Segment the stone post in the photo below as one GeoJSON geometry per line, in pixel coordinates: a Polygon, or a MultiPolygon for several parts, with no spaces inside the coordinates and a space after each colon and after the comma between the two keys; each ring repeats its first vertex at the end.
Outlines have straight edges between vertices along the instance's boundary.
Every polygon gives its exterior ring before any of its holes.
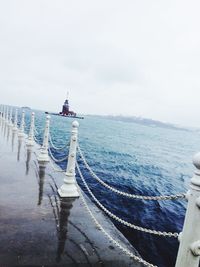
{"type": "Polygon", "coordinates": [[[3,111],[2,118],[4,124],[5,122],[5,106],[3,106],[3,111]]]}
{"type": "Polygon", "coordinates": [[[29,133],[27,143],[27,147],[31,147],[34,146],[34,136],[35,120],[35,114],[36,113],[32,112],[31,117],[31,121],[29,133]]]}
{"type": "Polygon", "coordinates": [[[3,110],[3,106],[1,104],[0,113],[0,127],[2,125],[3,121],[3,116],[2,118],[3,110]]]}
{"type": "Polygon", "coordinates": [[[0,110],[0,126],[2,122],[3,106],[3,105],[0,106],[1,107],[0,110]]]}
{"type": "Polygon", "coordinates": [[[9,127],[11,128],[13,126],[12,119],[12,108],[10,109],[9,122],[9,127]]]}
{"type": "Polygon", "coordinates": [[[22,138],[23,136],[24,138],[25,132],[24,134],[25,120],[25,112],[23,109],[22,114],[20,128],[18,133],[18,137],[22,138]]]}
{"type": "Polygon", "coordinates": [[[3,106],[3,110],[2,119],[2,126],[1,124],[2,131],[4,129],[5,123],[5,115],[6,117],[5,113],[6,111],[5,106],[3,106]]]}
{"type": "Polygon", "coordinates": [[[77,188],[76,184],[75,171],[76,159],[76,155],[78,136],[78,129],[79,123],[76,121],[75,120],[72,124],[71,138],[70,143],[69,153],[67,165],[67,169],[65,174],[64,183],[58,190],[58,193],[60,197],[79,197],[78,189],[77,188]]]}
{"type": "Polygon", "coordinates": [[[7,105],[6,113],[6,117],[5,122],[6,120],[6,125],[10,124],[9,123],[9,109],[7,105]]]}
{"type": "Polygon", "coordinates": [[[50,117],[48,114],[46,117],[46,122],[44,134],[43,143],[42,147],[40,151],[40,153],[38,157],[38,160],[39,164],[43,164],[43,163],[45,164],[49,162],[48,148],[49,134],[50,121],[50,117]]]}
{"type": "Polygon", "coordinates": [[[188,204],[186,212],[184,224],[182,233],[180,235],[180,244],[178,253],[175,267],[199,267],[200,249],[200,153],[197,153],[193,159],[193,163],[196,168],[194,175],[191,180],[190,189],[187,194],[188,204]]]}
{"type": "Polygon", "coordinates": [[[15,116],[14,123],[13,131],[15,131],[15,133],[18,129],[18,111],[16,108],[15,112],[15,116]]]}

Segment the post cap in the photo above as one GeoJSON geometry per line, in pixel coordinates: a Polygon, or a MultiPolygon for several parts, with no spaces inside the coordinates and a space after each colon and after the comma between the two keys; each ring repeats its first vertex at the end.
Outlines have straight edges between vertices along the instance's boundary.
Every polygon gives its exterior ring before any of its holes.
{"type": "Polygon", "coordinates": [[[35,112],[32,112],[32,115],[35,115],[35,112]]]}
{"type": "Polygon", "coordinates": [[[72,123],[72,127],[77,128],[79,127],[79,125],[78,121],[73,121],[72,123]]]}
{"type": "Polygon", "coordinates": [[[51,117],[52,116],[48,115],[47,114],[46,119],[50,119],[51,117]]]}
{"type": "Polygon", "coordinates": [[[193,163],[195,167],[199,170],[200,170],[200,152],[199,152],[195,154],[193,158],[193,163]]]}

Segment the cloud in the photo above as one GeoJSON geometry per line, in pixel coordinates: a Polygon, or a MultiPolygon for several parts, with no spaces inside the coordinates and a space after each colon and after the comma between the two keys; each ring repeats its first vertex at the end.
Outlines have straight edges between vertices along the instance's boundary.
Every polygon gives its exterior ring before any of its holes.
{"type": "Polygon", "coordinates": [[[68,1],[60,0],[56,2],[52,0],[19,1],[9,0],[5,1],[0,0],[0,80],[1,102],[5,104],[24,105],[29,105],[36,108],[56,111],[62,103],[69,89],[72,108],[83,113],[116,114],[137,115],[180,124],[200,126],[200,119],[197,115],[200,111],[199,99],[200,93],[200,82],[199,78],[200,68],[200,41],[199,26],[200,22],[199,11],[200,5],[199,1],[173,0],[165,2],[156,0],[152,1],[143,0],[138,2],[129,0],[121,1],[104,1],[80,0],[68,1]]]}

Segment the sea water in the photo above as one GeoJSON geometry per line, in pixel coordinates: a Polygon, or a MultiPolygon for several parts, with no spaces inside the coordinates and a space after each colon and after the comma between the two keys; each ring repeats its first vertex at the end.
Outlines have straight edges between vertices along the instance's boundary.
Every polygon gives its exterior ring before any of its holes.
{"type": "MultiPolygon", "coordinates": [[[[79,120],[79,144],[86,158],[88,163],[95,173],[104,181],[110,185],[120,190],[128,193],[148,196],[163,195],[168,195],[186,192],[189,187],[189,181],[193,174],[194,168],[192,164],[192,156],[200,150],[200,135],[197,131],[191,130],[170,129],[153,126],[137,124],[138,123],[111,120],[105,117],[85,116],[85,120],[79,120]]],[[[185,214],[186,204],[186,200],[175,200],[155,201],[135,200],[118,195],[107,189],[94,180],[81,161],[80,157],[77,158],[85,178],[89,186],[96,197],[105,207],[116,215],[125,220],[139,226],[166,232],[181,232],[185,214]]],[[[161,237],[137,231],[113,221],[118,228],[138,251],[143,258],[148,261],[159,266],[168,267],[174,266],[178,248],[178,240],[173,237],[161,237]]],[[[52,115],[50,131],[54,144],[61,147],[69,141],[72,119],[52,115]]],[[[35,111],[37,135],[38,142],[42,143],[45,120],[45,112],[35,111]]],[[[67,154],[67,150],[61,151],[52,150],[53,154],[57,159],[62,158],[67,154]]],[[[30,123],[30,114],[27,114],[26,119],[27,131],[30,123]]],[[[82,189],[87,192],[79,177],[76,178],[82,189]]],[[[66,161],[59,164],[64,170],[66,167],[66,161]]]]}

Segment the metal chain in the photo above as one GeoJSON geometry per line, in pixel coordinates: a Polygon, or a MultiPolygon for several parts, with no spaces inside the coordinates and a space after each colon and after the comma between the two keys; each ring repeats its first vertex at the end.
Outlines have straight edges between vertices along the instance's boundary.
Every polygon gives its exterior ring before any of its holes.
{"type": "Polygon", "coordinates": [[[54,165],[53,159],[52,161],[50,158],[50,162],[51,166],[55,172],[59,172],[63,173],[65,172],[61,169],[56,168],[54,165]]]}
{"type": "Polygon", "coordinates": [[[63,150],[69,147],[69,143],[66,144],[62,147],[56,147],[53,142],[52,139],[51,135],[49,133],[49,140],[52,147],[56,150],[63,150]]]}
{"type": "Polygon", "coordinates": [[[34,126],[34,132],[37,134],[39,134],[37,130],[35,124],[34,126]]]}
{"type": "Polygon", "coordinates": [[[49,153],[50,156],[54,162],[62,162],[66,160],[67,160],[68,156],[67,154],[64,158],[60,159],[56,159],[53,155],[50,148],[48,149],[49,153]]]}
{"type": "Polygon", "coordinates": [[[121,250],[128,256],[132,258],[136,261],[143,264],[144,266],[151,267],[157,267],[157,266],[150,263],[149,263],[141,258],[142,257],[137,256],[127,249],[125,248],[109,234],[97,220],[90,209],[79,187],[78,186],[79,190],[80,197],[82,201],[85,208],[91,217],[97,228],[101,230],[106,237],[117,247],[121,250]]]}
{"type": "Polygon", "coordinates": [[[84,184],[84,185],[91,196],[100,208],[107,214],[112,218],[121,223],[127,226],[136,230],[141,231],[143,232],[152,234],[167,237],[173,237],[178,238],[178,233],[167,232],[163,232],[150,229],[141,227],[138,226],[128,222],[120,218],[111,212],[101,204],[91,191],[88,186],[82,174],[78,165],[78,163],[76,163],[76,166],[81,179],[84,184]]]}
{"type": "Polygon", "coordinates": [[[94,179],[95,179],[105,187],[114,192],[120,195],[126,196],[126,197],[135,199],[148,200],[174,200],[182,198],[185,198],[185,194],[184,193],[180,193],[175,195],[167,195],[153,196],[149,196],[137,195],[124,192],[112,187],[112,186],[109,185],[102,180],[96,175],[87,162],[79,146],[78,147],[78,151],[83,162],[86,167],[94,179]]]}
{"type": "Polygon", "coordinates": [[[41,144],[40,144],[38,139],[36,137],[34,133],[34,137],[33,137],[36,144],[38,144],[41,148],[41,144]]]}

